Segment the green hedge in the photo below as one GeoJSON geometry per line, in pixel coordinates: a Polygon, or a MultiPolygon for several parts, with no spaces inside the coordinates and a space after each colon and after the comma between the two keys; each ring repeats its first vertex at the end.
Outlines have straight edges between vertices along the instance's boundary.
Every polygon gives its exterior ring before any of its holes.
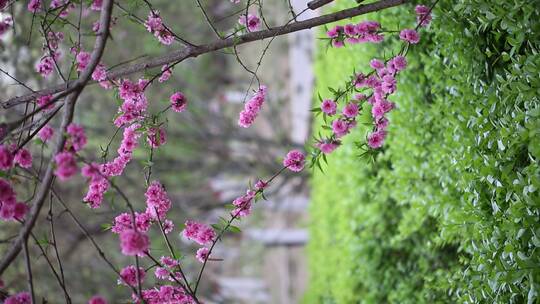
{"type": "MultiPolygon", "coordinates": [[[[304,303],[540,303],[540,172],[538,164],[540,151],[540,2],[520,0],[509,1],[479,0],[442,1],[435,8],[433,22],[427,31],[422,31],[422,42],[408,53],[410,68],[400,75],[397,96],[393,98],[398,107],[391,115],[390,133],[385,148],[373,164],[360,159],[353,142],[365,136],[366,130],[360,128],[346,138],[344,145],[328,158],[329,164],[323,173],[317,171],[313,173],[309,253],[310,282],[304,303]]],[[[354,70],[366,69],[371,58],[396,48],[395,43],[389,42],[379,46],[364,45],[328,50],[322,40],[316,62],[317,90],[323,97],[331,96],[326,87],[343,84],[354,70]]],[[[412,4],[359,19],[379,20],[388,30],[414,23],[412,4]]],[[[331,10],[354,6],[354,0],[341,0],[331,10]]]]}

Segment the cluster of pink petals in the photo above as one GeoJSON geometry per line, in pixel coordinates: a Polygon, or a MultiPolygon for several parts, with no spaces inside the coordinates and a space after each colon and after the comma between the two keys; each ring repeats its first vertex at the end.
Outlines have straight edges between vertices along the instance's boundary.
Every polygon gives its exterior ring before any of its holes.
{"type": "Polygon", "coordinates": [[[121,82],[119,89],[119,95],[123,102],[119,110],[119,116],[115,119],[114,124],[118,127],[122,126],[143,118],[143,113],[146,111],[148,103],[145,95],[144,94],[144,90],[148,82],[147,80],[141,79],[136,83],[126,79],[121,82]]]}
{"type": "Polygon", "coordinates": [[[37,134],[41,141],[46,142],[50,140],[54,134],[54,129],[48,125],[45,125],[37,134]]]}
{"type": "Polygon", "coordinates": [[[136,129],[140,128],[140,124],[134,124],[124,129],[123,134],[123,138],[120,146],[118,150],[118,156],[111,161],[101,165],[101,170],[102,174],[108,177],[114,176],[118,176],[122,174],[124,169],[131,160],[134,149],[138,146],[138,140],[141,135],[141,133],[136,129]]]}
{"type": "Polygon", "coordinates": [[[37,13],[41,8],[42,4],[41,0],[32,0],[28,3],[27,10],[33,13],[37,13]]]}
{"type": "Polygon", "coordinates": [[[260,18],[257,16],[252,14],[248,14],[246,18],[246,15],[244,14],[242,15],[241,15],[238,22],[242,25],[246,26],[246,27],[250,33],[251,32],[258,30],[260,26],[260,18]]]}
{"type": "Polygon", "coordinates": [[[239,197],[233,200],[232,204],[236,207],[235,208],[231,213],[232,216],[237,217],[243,217],[247,216],[251,213],[252,203],[257,193],[258,192],[256,192],[252,190],[247,190],[246,194],[239,197]]]}
{"type": "Polygon", "coordinates": [[[198,243],[198,244],[203,245],[213,242],[216,237],[216,234],[213,228],[206,224],[188,220],[185,223],[185,228],[183,231],[183,236],[198,243]]]}
{"type": "Polygon", "coordinates": [[[28,150],[24,148],[21,148],[15,153],[14,158],[14,163],[18,165],[23,168],[30,168],[32,165],[32,156],[29,150],[28,150]]]}
{"type": "Polygon", "coordinates": [[[107,71],[105,65],[104,65],[101,63],[97,65],[94,71],[91,76],[92,76],[92,79],[99,82],[103,82],[107,80],[107,71]]]}
{"type": "Polygon", "coordinates": [[[107,304],[107,301],[102,297],[98,295],[95,295],[89,300],[88,304],[107,304]]]}
{"type": "Polygon", "coordinates": [[[119,234],[126,230],[135,229],[142,232],[147,232],[152,224],[152,217],[147,213],[143,213],[135,212],[135,214],[127,213],[123,213],[115,217],[113,226],[111,230],[115,233],[119,234]],[[133,225],[133,217],[135,217],[135,228],[133,225]]]}
{"type": "Polygon", "coordinates": [[[321,104],[321,111],[330,116],[336,114],[337,108],[337,103],[330,99],[325,99],[321,104]]]}
{"type": "Polygon", "coordinates": [[[54,108],[54,103],[52,102],[53,98],[53,96],[51,95],[44,95],[37,98],[37,105],[40,107],[44,108],[46,112],[47,111],[50,110],[54,108]]]}
{"type": "Polygon", "coordinates": [[[198,249],[196,253],[196,258],[199,262],[203,263],[208,259],[209,255],[209,249],[205,247],[201,247],[203,248],[198,249]]]}
{"type": "Polygon", "coordinates": [[[64,18],[66,18],[68,16],[70,9],[74,8],[75,7],[74,4],[69,2],[69,0],[52,0],[50,4],[50,8],[54,10],[54,9],[58,9],[62,8],[61,12],[60,10],[59,13],[59,17],[64,18]],[[65,8],[63,7],[66,6],[65,8]]]}
{"type": "Polygon", "coordinates": [[[31,295],[29,292],[21,292],[6,298],[3,303],[6,304],[32,304],[32,300],[31,295]]]}
{"type": "Polygon", "coordinates": [[[399,36],[401,40],[405,41],[411,44],[416,44],[419,42],[420,38],[420,37],[416,30],[412,29],[405,29],[401,31],[399,36]]]}
{"type": "Polygon", "coordinates": [[[430,8],[424,5],[418,5],[415,7],[415,11],[417,15],[417,23],[421,25],[419,26],[427,27],[430,23],[432,19],[431,12],[430,8]]]}
{"type": "MultiPolygon", "coordinates": [[[[120,277],[118,281],[118,284],[122,285],[133,286],[137,286],[138,282],[137,281],[137,269],[134,265],[130,265],[125,267],[120,271],[120,277]]],[[[139,279],[141,283],[143,282],[146,275],[144,268],[140,267],[139,266],[138,273],[139,279]]]]}
{"type": "Polygon", "coordinates": [[[151,127],[147,132],[147,141],[148,145],[152,148],[157,148],[160,146],[165,144],[167,140],[165,129],[161,127],[151,127]]]}
{"type": "Polygon", "coordinates": [[[374,43],[379,43],[385,38],[380,32],[381,27],[379,23],[375,21],[364,21],[357,24],[348,24],[344,26],[338,25],[334,27],[327,32],[327,36],[331,39],[332,45],[335,47],[343,47],[346,41],[347,42],[352,44],[369,42],[374,43]]]}
{"type": "Polygon", "coordinates": [[[341,143],[339,140],[321,140],[316,143],[316,147],[319,148],[320,151],[325,154],[329,154],[333,152],[334,150],[338,148],[341,143]]]}
{"type": "Polygon", "coordinates": [[[267,90],[266,86],[261,86],[258,90],[250,99],[245,105],[243,110],[240,113],[238,123],[240,127],[248,128],[253,123],[262,107],[262,106],[265,101],[267,90]]]}
{"type": "Polygon", "coordinates": [[[102,6],[103,0],[93,0],[90,8],[93,10],[98,11],[100,11],[102,6]]]}
{"type": "Polygon", "coordinates": [[[36,71],[44,77],[46,77],[50,75],[54,69],[54,60],[51,56],[47,55],[43,57],[42,57],[36,66],[36,71]]]}
{"type": "Polygon", "coordinates": [[[159,14],[160,13],[156,11],[152,11],[145,22],[145,26],[147,30],[155,36],[162,44],[166,45],[170,45],[174,41],[174,37],[172,33],[165,27],[159,14]]]}
{"type": "Polygon", "coordinates": [[[28,207],[25,203],[17,202],[16,195],[14,190],[7,180],[0,178],[0,219],[8,221],[11,220],[22,220],[28,211],[28,207]]]}
{"type": "Polygon", "coordinates": [[[82,51],[77,54],[76,59],[77,67],[77,71],[81,72],[85,70],[88,65],[91,59],[91,54],[88,52],[82,51]]]}
{"type": "Polygon", "coordinates": [[[5,171],[10,169],[13,165],[13,160],[14,156],[11,148],[5,145],[0,145],[0,170],[1,170],[5,171]]]}
{"type": "Polygon", "coordinates": [[[172,75],[172,68],[167,65],[163,65],[161,69],[162,73],[158,79],[159,82],[161,83],[165,82],[170,79],[170,78],[172,75]]]}
{"type": "Polygon", "coordinates": [[[303,170],[305,163],[305,156],[301,151],[297,150],[292,150],[287,153],[287,154],[283,161],[283,165],[293,172],[299,172],[303,170]]]}
{"type": "Polygon", "coordinates": [[[88,202],[91,208],[96,208],[100,207],[104,194],[108,189],[110,185],[107,179],[101,174],[100,169],[100,164],[95,163],[85,165],[82,169],[82,175],[90,179],[89,189],[86,195],[83,199],[83,201],[88,202]]]}
{"type": "Polygon", "coordinates": [[[59,152],[54,158],[56,164],[56,168],[54,173],[62,182],[67,180],[77,173],[78,169],[76,160],[74,154],[70,152],[59,152]]]}
{"type": "Polygon", "coordinates": [[[172,282],[176,280],[180,280],[181,278],[181,273],[177,271],[174,271],[174,268],[178,266],[179,264],[178,260],[172,258],[167,256],[163,256],[160,260],[163,267],[156,267],[156,269],[154,273],[156,277],[157,278],[163,280],[168,280],[172,282]]]}
{"type": "Polygon", "coordinates": [[[144,256],[147,251],[148,251],[149,247],[149,238],[147,234],[143,232],[132,229],[126,229],[120,233],[120,245],[122,254],[129,256],[144,256]]]}
{"type": "Polygon", "coordinates": [[[66,147],[67,149],[71,149],[76,152],[80,151],[83,149],[87,142],[87,138],[83,127],[77,124],[73,123],[72,123],[67,127],[66,131],[69,136],[66,142],[66,147]]]}
{"type": "MultiPolygon", "coordinates": [[[[146,303],[151,304],[161,304],[165,303],[176,304],[192,304],[196,303],[191,296],[185,293],[184,289],[178,286],[163,285],[159,287],[159,290],[156,286],[154,289],[142,290],[142,297],[146,303]]],[[[141,302],[136,293],[132,295],[134,303],[139,303],[141,302]]]]}
{"type": "Polygon", "coordinates": [[[159,181],[153,181],[149,186],[145,194],[147,207],[146,212],[154,219],[158,219],[163,220],[171,207],[172,204],[164,188],[159,181]]]}
{"type": "Polygon", "coordinates": [[[172,106],[173,111],[178,112],[178,113],[182,112],[186,109],[187,105],[187,99],[184,94],[180,92],[176,92],[170,96],[171,108],[172,106]]]}
{"type": "Polygon", "coordinates": [[[1,36],[7,32],[8,30],[12,25],[13,21],[11,17],[6,17],[0,20],[0,36],[1,36]]]}

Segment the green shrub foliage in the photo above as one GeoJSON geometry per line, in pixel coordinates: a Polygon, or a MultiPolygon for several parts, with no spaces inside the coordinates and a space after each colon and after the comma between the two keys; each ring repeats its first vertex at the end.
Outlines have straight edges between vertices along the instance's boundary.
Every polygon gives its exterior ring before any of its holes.
{"type": "MultiPolygon", "coordinates": [[[[440,0],[434,11],[434,20],[427,30],[422,31],[421,43],[408,52],[409,67],[398,79],[397,109],[390,116],[391,123],[385,147],[373,164],[357,157],[359,153],[353,142],[366,135],[366,129],[358,128],[328,160],[329,165],[314,173],[309,246],[310,284],[304,303],[540,303],[540,170],[538,165],[540,147],[540,2],[520,0],[440,0]]],[[[395,51],[396,42],[385,42],[381,45],[348,46],[343,49],[327,49],[325,41],[321,41],[316,66],[318,93],[329,97],[327,86],[342,84],[353,71],[368,68],[370,59],[395,51]]],[[[414,22],[414,6],[410,4],[362,18],[379,21],[388,30],[407,27],[414,22]]],[[[341,0],[331,10],[354,6],[356,1],[341,0]]],[[[366,120],[371,113],[363,113],[366,120]]]]}

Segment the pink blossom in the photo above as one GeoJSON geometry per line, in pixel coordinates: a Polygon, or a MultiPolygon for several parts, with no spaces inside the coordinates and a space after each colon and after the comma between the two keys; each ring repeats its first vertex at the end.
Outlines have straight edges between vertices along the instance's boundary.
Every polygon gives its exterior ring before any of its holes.
{"type": "Polygon", "coordinates": [[[50,75],[54,68],[54,61],[51,56],[46,56],[41,58],[39,63],[36,66],[36,71],[42,75],[44,77],[48,77],[46,76],[50,75]]]}
{"type": "Polygon", "coordinates": [[[287,153],[287,154],[283,161],[283,165],[293,172],[299,172],[303,170],[305,163],[305,155],[301,152],[298,150],[292,150],[287,153]]]}
{"type": "Polygon", "coordinates": [[[332,116],[333,115],[336,113],[337,106],[335,102],[334,101],[329,99],[325,99],[321,104],[321,110],[328,115],[332,116]]]}
{"type": "Polygon", "coordinates": [[[12,24],[12,19],[11,17],[7,17],[1,20],[0,21],[0,36],[1,36],[6,33],[11,26],[12,24]]]}
{"type": "Polygon", "coordinates": [[[107,71],[104,65],[100,63],[100,64],[97,65],[93,73],[92,74],[92,79],[99,82],[105,81],[107,78],[107,71]]]}
{"type": "Polygon", "coordinates": [[[210,243],[212,243],[216,236],[216,234],[212,227],[208,225],[201,223],[189,220],[185,221],[185,228],[183,231],[183,236],[198,243],[198,244],[203,245],[210,243]]]}
{"type": "Polygon", "coordinates": [[[356,25],[356,32],[358,36],[358,42],[366,42],[379,43],[384,39],[384,35],[377,33],[380,29],[380,23],[373,21],[365,21],[356,25]]]}
{"type": "MultiPolygon", "coordinates": [[[[115,217],[113,226],[111,230],[114,234],[115,233],[119,234],[127,230],[133,229],[133,215],[130,213],[123,213],[115,217]]],[[[147,232],[152,224],[152,218],[148,213],[143,213],[135,212],[135,220],[136,230],[142,232],[147,232]]]]}
{"type": "Polygon", "coordinates": [[[39,97],[38,96],[37,102],[38,106],[39,106],[47,110],[53,109],[54,107],[54,103],[52,102],[53,98],[53,96],[51,95],[44,95],[39,97]]]}
{"type": "Polygon", "coordinates": [[[340,143],[339,141],[320,141],[322,142],[318,142],[316,145],[320,150],[321,152],[325,154],[329,154],[333,152],[335,149],[339,147],[340,143]]]}
{"type": "Polygon", "coordinates": [[[83,201],[89,203],[90,208],[98,208],[100,207],[105,193],[108,189],[110,185],[108,180],[99,174],[95,174],[91,179],[91,181],[89,185],[89,189],[86,195],[83,199],[83,201]]]}
{"type": "Polygon", "coordinates": [[[98,295],[95,295],[89,300],[88,304],[107,304],[107,301],[102,297],[98,295]]]}
{"type": "Polygon", "coordinates": [[[346,121],[341,119],[337,119],[332,122],[332,130],[336,136],[337,138],[344,136],[348,131],[349,130],[348,125],[346,121]]]}
{"type": "Polygon", "coordinates": [[[31,296],[29,292],[21,292],[6,298],[3,303],[6,304],[32,304],[32,300],[31,296]]]}
{"type": "Polygon", "coordinates": [[[163,65],[161,69],[162,73],[158,80],[161,84],[162,83],[166,81],[169,80],[172,74],[172,68],[167,65],[163,65]]]}
{"type": "Polygon", "coordinates": [[[430,8],[424,5],[418,5],[415,7],[415,11],[417,15],[417,21],[421,26],[426,27],[428,26],[432,19],[431,12],[430,8]]]}
{"type": "Polygon", "coordinates": [[[156,278],[164,280],[168,279],[170,276],[170,271],[163,267],[156,267],[156,268],[154,273],[156,278]]]}
{"type": "Polygon", "coordinates": [[[61,152],[56,155],[54,159],[57,167],[54,173],[61,181],[65,181],[74,175],[78,171],[77,164],[75,158],[73,154],[69,152],[61,152]]]}
{"type": "Polygon", "coordinates": [[[145,194],[147,207],[146,209],[146,213],[150,214],[154,219],[158,219],[158,217],[162,220],[166,217],[166,213],[171,207],[172,203],[169,198],[165,189],[160,182],[156,181],[152,181],[147,190],[145,194]]]}
{"type": "Polygon", "coordinates": [[[165,144],[167,140],[166,134],[164,129],[160,127],[155,127],[157,128],[150,128],[147,133],[147,142],[151,148],[157,148],[160,146],[165,144]]]}
{"type": "Polygon", "coordinates": [[[173,231],[174,227],[174,223],[170,220],[166,219],[163,223],[162,225],[163,227],[163,232],[166,234],[168,234],[173,231]]]}
{"type": "Polygon", "coordinates": [[[382,117],[376,121],[376,125],[377,131],[386,130],[388,126],[389,122],[388,118],[382,117]]]}
{"type": "Polygon", "coordinates": [[[260,19],[256,15],[250,14],[247,15],[247,23],[246,20],[246,15],[244,14],[245,15],[241,15],[238,22],[239,22],[239,24],[246,26],[249,32],[251,32],[255,31],[259,28],[260,24],[260,19]]]}
{"type": "Polygon", "coordinates": [[[35,13],[39,11],[41,7],[41,0],[31,0],[28,5],[27,8],[29,12],[35,13]]]}
{"type": "Polygon", "coordinates": [[[244,109],[240,113],[238,123],[240,127],[248,128],[254,121],[258,115],[266,98],[267,90],[266,86],[261,86],[259,89],[250,99],[244,106],[244,109]]]}
{"type": "Polygon", "coordinates": [[[251,212],[251,208],[253,199],[255,196],[256,192],[251,190],[248,190],[246,194],[239,197],[235,199],[232,203],[236,208],[237,209],[233,210],[232,215],[236,217],[243,217],[248,216],[251,212]]]}
{"type": "Polygon", "coordinates": [[[255,184],[254,187],[256,190],[260,190],[261,191],[267,187],[268,185],[268,183],[262,180],[258,180],[255,184]]]}
{"type": "Polygon", "coordinates": [[[382,79],[381,88],[384,93],[391,94],[395,92],[396,88],[396,79],[391,75],[385,75],[382,79]]]}
{"type": "Polygon", "coordinates": [[[368,137],[368,144],[372,149],[376,149],[381,147],[384,143],[384,142],[386,135],[386,131],[384,131],[380,130],[382,131],[378,131],[371,133],[368,137]]]}
{"type": "Polygon", "coordinates": [[[174,37],[172,34],[164,25],[158,11],[151,11],[146,21],[145,20],[145,25],[146,29],[154,35],[162,44],[166,45],[170,45],[174,41],[174,37]]]}
{"type": "Polygon", "coordinates": [[[405,41],[412,44],[416,44],[419,42],[420,38],[418,33],[413,29],[405,29],[401,31],[399,36],[401,40],[405,41]]]}
{"type": "Polygon", "coordinates": [[[355,118],[359,113],[359,106],[355,103],[353,102],[349,102],[343,109],[343,115],[349,118],[355,118]]]}
{"type": "Polygon", "coordinates": [[[0,170],[6,171],[10,169],[13,165],[14,156],[13,155],[10,149],[5,145],[0,145],[0,170]]]}
{"type": "Polygon", "coordinates": [[[383,69],[385,67],[384,62],[378,59],[373,59],[370,61],[370,65],[373,69],[378,70],[383,69]]]}
{"type": "Polygon", "coordinates": [[[198,249],[196,253],[196,259],[202,263],[203,263],[208,259],[209,253],[209,249],[205,247],[201,247],[203,248],[198,249]]]}
{"type": "Polygon", "coordinates": [[[130,256],[138,255],[139,256],[144,256],[145,252],[147,252],[149,248],[149,238],[145,233],[131,229],[121,231],[120,236],[120,242],[121,250],[122,254],[130,256]]]}
{"type": "Polygon", "coordinates": [[[1,203],[12,200],[14,197],[15,199],[15,193],[12,187],[9,182],[2,178],[0,178],[0,203],[1,203]]]}
{"type": "Polygon", "coordinates": [[[100,11],[101,9],[103,0],[93,0],[91,5],[91,9],[95,11],[100,11]]]}
{"type": "Polygon", "coordinates": [[[170,268],[176,267],[179,263],[178,261],[170,257],[166,256],[162,256],[160,259],[161,264],[162,264],[170,268]]]}
{"type": "MultiPolygon", "coordinates": [[[[120,277],[118,280],[118,284],[126,285],[131,286],[136,286],[138,285],[137,276],[137,269],[135,266],[131,265],[123,268],[120,272],[120,277]]],[[[146,275],[144,268],[140,267],[139,266],[138,273],[139,279],[141,283],[143,282],[146,275]]]]}
{"type": "Polygon", "coordinates": [[[41,141],[46,142],[53,137],[54,133],[54,129],[52,128],[48,125],[45,126],[39,130],[38,135],[41,140],[41,141]]]}
{"type": "Polygon", "coordinates": [[[73,123],[71,123],[67,128],[67,133],[69,136],[65,146],[73,148],[74,151],[77,152],[83,149],[87,142],[87,138],[83,127],[77,124],[73,123]]]}
{"type": "Polygon", "coordinates": [[[179,113],[182,112],[186,109],[187,105],[187,99],[184,94],[180,92],[177,92],[170,96],[171,105],[173,110],[174,111],[179,113]]]}
{"type": "Polygon", "coordinates": [[[407,67],[407,63],[406,58],[400,55],[397,56],[389,60],[388,65],[387,64],[389,71],[393,74],[394,74],[403,70],[407,67]]]}
{"type": "Polygon", "coordinates": [[[32,165],[32,156],[30,152],[26,149],[22,148],[17,151],[17,152],[14,157],[14,162],[23,168],[30,168],[32,165]]]}
{"type": "Polygon", "coordinates": [[[82,72],[87,67],[90,62],[91,58],[91,53],[82,51],[78,53],[76,57],[77,67],[77,71],[82,72]]]}

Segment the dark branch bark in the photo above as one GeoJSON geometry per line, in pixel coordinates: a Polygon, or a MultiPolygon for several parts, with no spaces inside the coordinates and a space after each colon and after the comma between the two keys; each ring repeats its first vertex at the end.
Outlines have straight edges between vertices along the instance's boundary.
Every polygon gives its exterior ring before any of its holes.
{"type": "MultiPolygon", "coordinates": [[[[226,39],[218,40],[208,44],[199,46],[188,46],[170,53],[127,66],[115,69],[108,73],[109,79],[115,79],[138,72],[176,62],[178,62],[207,53],[251,42],[312,28],[318,26],[337,21],[400,5],[408,0],[382,0],[373,3],[362,5],[337,12],[293,23],[283,26],[256,32],[252,32],[236,37],[231,37],[226,39]]],[[[9,100],[2,102],[2,107],[7,108],[33,100],[38,96],[57,93],[66,90],[66,84],[62,84],[57,86],[42,90],[35,93],[9,99],[9,100]]],[[[72,88],[76,83],[70,82],[67,87],[72,88]]]]}

